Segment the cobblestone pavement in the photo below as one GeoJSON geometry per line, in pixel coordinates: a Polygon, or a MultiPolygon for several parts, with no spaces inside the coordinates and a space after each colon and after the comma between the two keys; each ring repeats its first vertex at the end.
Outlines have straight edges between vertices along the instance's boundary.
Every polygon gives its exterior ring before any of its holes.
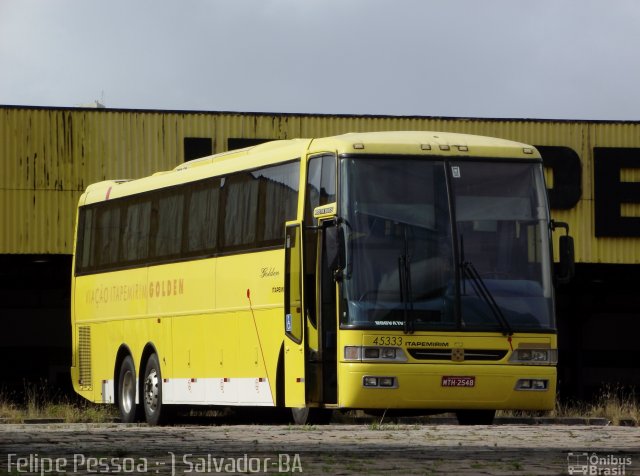
{"type": "Polygon", "coordinates": [[[135,473],[164,474],[229,473],[233,474],[268,473],[345,475],[368,474],[481,474],[486,475],[537,474],[640,474],[640,427],[534,425],[515,425],[466,427],[450,425],[335,425],[310,427],[237,425],[233,426],[189,426],[149,427],[144,425],[94,424],[10,425],[0,425],[0,474],[56,474],[135,473]]]}

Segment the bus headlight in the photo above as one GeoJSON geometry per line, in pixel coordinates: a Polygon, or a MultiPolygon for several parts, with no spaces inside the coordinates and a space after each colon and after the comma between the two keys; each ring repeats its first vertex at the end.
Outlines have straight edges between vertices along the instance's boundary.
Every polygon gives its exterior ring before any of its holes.
{"type": "Polygon", "coordinates": [[[509,360],[512,363],[516,363],[528,365],[552,365],[557,363],[557,349],[545,349],[523,348],[519,348],[514,350],[509,360]]]}
{"type": "Polygon", "coordinates": [[[361,359],[361,355],[362,347],[356,346],[345,346],[344,351],[344,359],[350,361],[360,361],[361,359]]]}
{"type": "Polygon", "coordinates": [[[363,348],[363,358],[366,359],[376,359],[380,358],[380,348],[370,347],[366,348],[363,348]]]}
{"type": "Polygon", "coordinates": [[[394,347],[359,346],[358,346],[344,346],[344,361],[351,361],[384,362],[406,362],[407,358],[402,348],[394,347]]]}

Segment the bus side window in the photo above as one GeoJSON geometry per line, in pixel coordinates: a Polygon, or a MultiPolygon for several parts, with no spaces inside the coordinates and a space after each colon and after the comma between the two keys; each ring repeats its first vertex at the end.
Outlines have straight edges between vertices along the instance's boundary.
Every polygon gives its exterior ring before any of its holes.
{"type": "Polygon", "coordinates": [[[144,200],[139,200],[129,204],[126,206],[124,226],[122,232],[122,247],[120,255],[123,262],[135,262],[144,260],[148,257],[149,249],[150,226],[151,216],[151,201],[148,199],[144,200]]]}
{"type": "Polygon", "coordinates": [[[322,162],[322,174],[320,192],[320,201],[319,205],[335,202],[336,200],[336,160],[334,155],[324,155],[322,162]]]}
{"type": "Polygon", "coordinates": [[[155,257],[166,257],[176,255],[180,253],[182,246],[183,216],[184,212],[184,198],[181,190],[170,195],[160,197],[157,204],[158,210],[158,216],[157,231],[155,234],[155,248],[154,253],[155,257]]]}
{"type": "Polygon", "coordinates": [[[230,175],[225,181],[223,191],[225,198],[224,215],[222,216],[223,224],[222,247],[224,252],[239,249],[249,249],[255,247],[256,239],[256,231],[258,208],[258,194],[259,184],[250,173],[244,172],[230,175]]]}
{"type": "Polygon", "coordinates": [[[319,205],[320,199],[320,185],[322,170],[321,156],[310,160],[308,166],[308,170],[306,192],[305,221],[309,224],[312,224],[313,214],[313,210],[319,205]]]}
{"type": "Polygon", "coordinates": [[[211,252],[215,251],[217,247],[218,225],[218,211],[220,191],[220,179],[215,179],[212,181],[206,181],[204,185],[200,185],[192,190],[189,199],[187,214],[187,222],[186,251],[190,254],[196,252],[211,252]]]}
{"type": "Polygon", "coordinates": [[[83,272],[91,268],[95,265],[93,254],[93,245],[95,241],[95,237],[93,231],[93,224],[94,208],[81,208],[80,210],[78,227],[77,246],[78,254],[76,264],[76,272],[83,272]]]}
{"type": "Polygon", "coordinates": [[[336,201],[336,160],[334,155],[328,154],[311,158],[308,165],[307,188],[307,193],[305,211],[305,220],[308,225],[316,224],[313,220],[313,210],[319,206],[336,201]]]}
{"type": "Polygon", "coordinates": [[[96,243],[94,262],[97,267],[105,267],[117,263],[120,237],[120,208],[113,206],[103,206],[97,210],[96,243]]]}
{"type": "Polygon", "coordinates": [[[284,222],[296,219],[297,211],[299,181],[300,175],[300,166],[299,161],[267,167],[254,172],[260,182],[260,194],[259,233],[258,237],[259,245],[267,246],[274,245],[281,245],[284,238],[284,222]]]}

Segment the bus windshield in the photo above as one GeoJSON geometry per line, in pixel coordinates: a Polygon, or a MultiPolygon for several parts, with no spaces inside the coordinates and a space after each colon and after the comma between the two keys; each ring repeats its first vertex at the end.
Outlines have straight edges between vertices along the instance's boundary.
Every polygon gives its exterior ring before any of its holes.
{"type": "Polygon", "coordinates": [[[396,157],[341,158],[340,214],[343,218],[346,244],[341,327],[416,330],[454,330],[514,332],[554,329],[548,215],[542,169],[540,163],[493,161],[441,161],[396,157]]]}

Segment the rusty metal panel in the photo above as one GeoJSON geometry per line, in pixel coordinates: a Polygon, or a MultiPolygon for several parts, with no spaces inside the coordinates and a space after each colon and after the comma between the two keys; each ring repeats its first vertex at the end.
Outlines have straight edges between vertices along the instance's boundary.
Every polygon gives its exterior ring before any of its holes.
{"type": "Polygon", "coordinates": [[[0,234],[1,254],[69,254],[72,248],[73,230],[75,215],[75,211],[81,192],[75,192],[51,190],[0,190],[0,223],[2,223],[0,234]]]}

